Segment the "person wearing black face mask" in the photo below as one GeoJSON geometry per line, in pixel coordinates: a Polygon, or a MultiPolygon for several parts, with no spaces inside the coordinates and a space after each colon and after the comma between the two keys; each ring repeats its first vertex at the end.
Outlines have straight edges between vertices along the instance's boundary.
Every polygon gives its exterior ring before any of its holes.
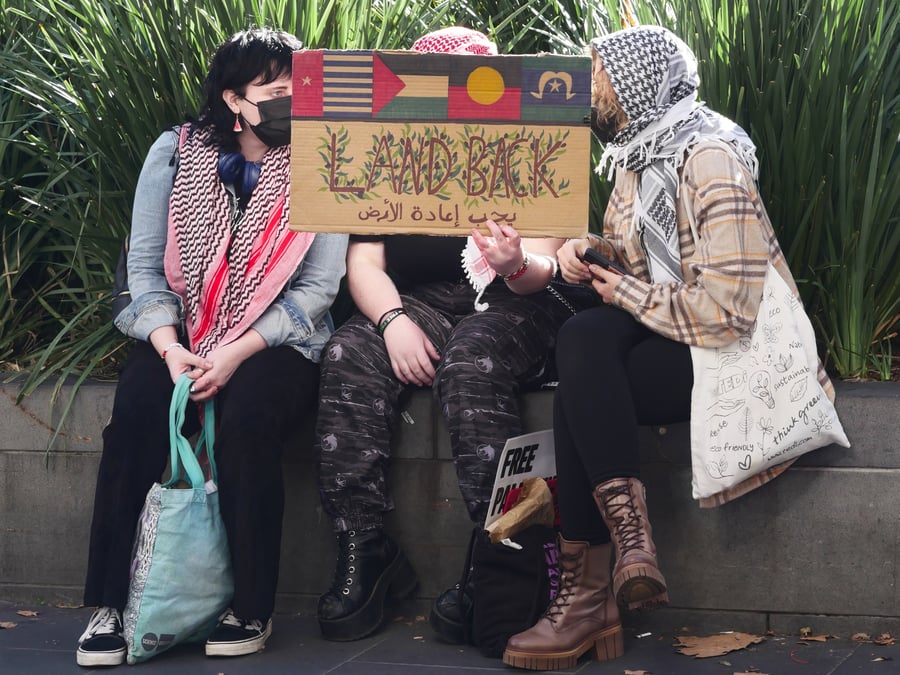
{"type": "Polygon", "coordinates": [[[603,65],[592,51],[593,68],[592,73],[592,86],[590,124],[592,132],[602,144],[607,145],[614,140],[619,130],[627,124],[628,120],[610,84],[603,65]]]}
{"type": "Polygon", "coordinates": [[[290,144],[291,100],[291,95],[273,99],[261,101],[257,103],[247,100],[251,104],[256,106],[259,113],[260,120],[259,124],[248,124],[253,133],[264,143],[271,147],[280,147],[290,144]]]}
{"type": "MultiPolygon", "coordinates": [[[[175,383],[185,372],[192,379],[191,398],[196,404],[215,400],[215,417],[201,422],[216,425],[214,454],[217,466],[220,510],[229,545],[234,583],[234,596],[206,643],[206,655],[233,656],[261,651],[269,637],[279,566],[283,503],[281,456],[298,421],[312,412],[317,399],[320,354],[334,327],[329,312],[345,269],[347,235],[294,232],[289,226],[291,66],[294,52],[303,47],[294,36],[268,28],[238,32],[217,48],[204,83],[204,103],[199,116],[163,133],[149,150],[136,187],[128,261],[129,286],[133,300],[115,319],[116,327],[135,340],[120,377],[104,442],[96,490],[84,603],[97,608],[78,644],[77,663],[83,666],[118,665],[127,658],[123,614],[128,599],[133,537],[145,494],[162,476],[169,454],[168,409],[175,383]]],[[[188,406],[183,432],[187,438],[200,429],[199,406],[188,406]]]]}
{"type": "Polygon", "coordinates": [[[614,138],[617,132],[616,123],[615,119],[608,116],[601,116],[601,114],[597,109],[592,107],[590,115],[590,127],[592,132],[599,142],[605,145],[611,142],[614,138]]]}

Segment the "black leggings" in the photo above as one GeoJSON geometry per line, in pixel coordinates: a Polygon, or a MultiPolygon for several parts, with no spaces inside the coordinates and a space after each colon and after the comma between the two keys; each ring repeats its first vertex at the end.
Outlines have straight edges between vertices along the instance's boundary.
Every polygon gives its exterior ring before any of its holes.
{"type": "Polygon", "coordinates": [[[562,535],[567,539],[600,544],[610,541],[610,537],[592,497],[592,488],[615,477],[639,477],[638,426],[667,424],[689,420],[693,373],[689,347],[660,336],[636,321],[628,312],[606,305],[580,312],[565,323],[559,332],[556,356],[559,379],[554,405],[554,431],[562,535]]]}

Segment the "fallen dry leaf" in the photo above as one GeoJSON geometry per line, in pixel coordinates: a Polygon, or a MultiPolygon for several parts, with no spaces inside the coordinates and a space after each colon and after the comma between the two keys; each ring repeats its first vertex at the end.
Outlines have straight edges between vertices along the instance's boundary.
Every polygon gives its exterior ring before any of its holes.
{"type": "Polygon", "coordinates": [[[866,642],[882,646],[890,646],[896,644],[896,639],[889,633],[884,632],[873,638],[869,634],[863,633],[857,633],[851,636],[851,641],[862,642],[866,642]]]}
{"type": "Polygon", "coordinates": [[[812,629],[809,627],[802,627],[799,632],[799,633],[802,637],[806,637],[812,633],[812,629]]]}
{"type": "Polygon", "coordinates": [[[767,673],[763,673],[760,671],[755,670],[753,671],[748,671],[734,672],[733,675],[768,675],[767,673]]]}
{"type": "Polygon", "coordinates": [[[32,610],[17,610],[17,614],[24,617],[34,617],[38,616],[39,612],[32,610]]]}
{"type": "Polygon", "coordinates": [[[756,644],[764,641],[764,637],[740,632],[730,632],[705,637],[687,636],[676,638],[675,648],[680,653],[697,658],[704,658],[723,655],[732,651],[743,649],[752,644],[756,644]]]}
{"type": "Polygon", "coordinates": [[[18,625],[14,622],[0,622],[0,629],[11,629],[16,627],[18,625]]]}
{"type": "Polygon", "coordinates": [[[623,675],[650,675],[650,671],[642,670],[632,670],[626,669],[623,675]]]}
{"type": "Polygon", "coordinates": [[[810,641],[822,642],[826,642],[829,636],[825,635],[818,635],[814,636],[810,635],[802,636],[801,640],[805,642],[810,641]]]}

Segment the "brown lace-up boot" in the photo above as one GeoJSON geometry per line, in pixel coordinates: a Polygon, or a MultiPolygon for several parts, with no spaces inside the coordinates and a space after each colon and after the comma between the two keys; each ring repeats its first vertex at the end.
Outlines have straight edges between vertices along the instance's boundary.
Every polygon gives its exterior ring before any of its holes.
{"type": "Polygon", "coordinates": [[[541,618],[532,628],[512,636],[508,641],[503,658],[504,663],[515,667],[532,670],[555,670],[573,667],[581,655],[591,650],[592,659],[606,660],[622,656],[624,652],[624,638],[615,599],[610,590],[610,566],[612,545],[589,546],[588,542],[571,542],[559,537],[561,585],[556,596],[541,618]]]}
{"type": "Polygon", "coordinates": [[[638,478],[617,478],[600,484],[594,488],[593,495],[603,519],[611,534],[616,552],[616,561],[613,572],[613,592],[619,604],[630,609],[647,609],[669,603],[665,579],[659,570],[655,546],[652,540],[652,529],[648,518],[644,486],[638,478]]]}

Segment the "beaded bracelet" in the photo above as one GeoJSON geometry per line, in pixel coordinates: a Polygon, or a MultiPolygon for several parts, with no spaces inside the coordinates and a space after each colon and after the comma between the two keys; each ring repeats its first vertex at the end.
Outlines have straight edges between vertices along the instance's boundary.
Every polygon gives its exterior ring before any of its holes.
{"type": "Polygon", "coordinates": [[[184,345],[179,342],[173,342],[164,348],[161,353],[161,359],[165,360],[167,353],[172,349],[179,348],[184,349],[184,345]]]}
{"type": "Polygon", "coordinates": [[[390,323],[399,316],[408,314],[404,308],[395,308],[397,309],[390,310],[383,315],[379,322],[378,329],[379,334],[383,335],[385,330],[390,323]]]}
{"type": "Polygon", "coordinates": [[[506,275],[500,275],[502,279],[506,282],[513,281],[519,278],[524,275],[529,266],[530,259],[526,251],[523,257],[523,261],[521,265],[517,270],[510,274],[506,275]]]}

